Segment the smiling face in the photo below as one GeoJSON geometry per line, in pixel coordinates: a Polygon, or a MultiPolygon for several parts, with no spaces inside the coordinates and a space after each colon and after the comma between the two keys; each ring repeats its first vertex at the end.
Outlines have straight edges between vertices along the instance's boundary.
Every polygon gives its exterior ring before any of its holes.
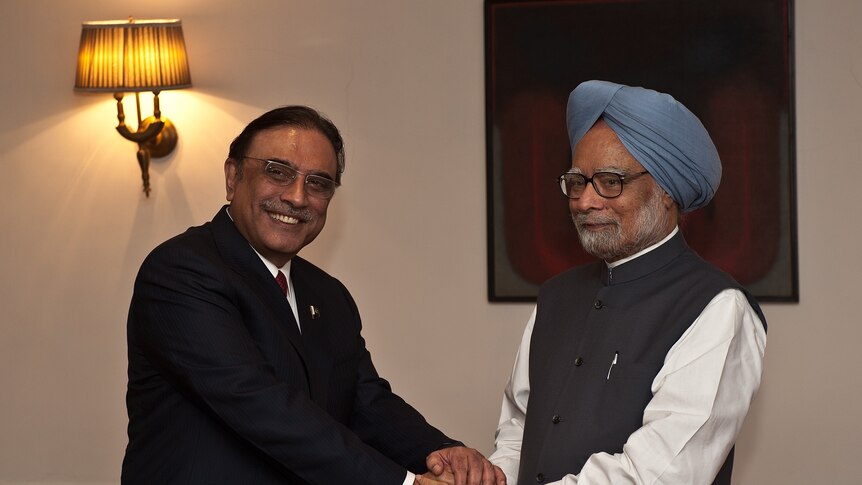
{"type": "MultiPolygon", "coordinates": [[[[677,205],[655,182],[650,176],[646,175],[624,182],[622,193],[617,198],[608,199],[598,195],[590,183],[579,199],[570,199],[569,206],[582,245],[589,254],[610,262],[630,256],[658,242],[670,233],[677,223],[677,205]]],[[[575,147],[572,163],[572,170],[589,178],[596,172],[612,172],[629,177],[644,170],[643,166],[630,154],[614,132],[603,120],[599,120],[584,136],[575,147]]]]}
{"type": "MultiPolygon", "coordinates": [[[[230,158],[225,163],[225,170],[227,199],[230,203],[230,213],[238,230],[261,255],[277,266],[282,266],[315,238],[324,227],[329,200],[309,196],[305,188],[305,177],[301,175],[289,186],[276,185],[263,173],[266,163],[248,158],[241,160],[230,158]]],[[[249,146],[245,156],[285,163],[306,174],[313,174],[335,179],[337,166],[335,150],[327,138],[319,131],[293,126],[280,126],[257,132],[249,146]]]]}

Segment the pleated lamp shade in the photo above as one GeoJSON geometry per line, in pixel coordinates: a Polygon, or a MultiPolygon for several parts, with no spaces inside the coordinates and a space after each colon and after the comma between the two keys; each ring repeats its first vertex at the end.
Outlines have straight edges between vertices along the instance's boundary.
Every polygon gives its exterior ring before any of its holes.
{"type": "Polygon", "coordinates": [[[126,21],[96,21],[83,23],[79,51],[75,85],[75,90],[95,92],[130,92],[157,91],[192,87],[184,39],[180,20],[140,20],[130,19],[126,21]]]}

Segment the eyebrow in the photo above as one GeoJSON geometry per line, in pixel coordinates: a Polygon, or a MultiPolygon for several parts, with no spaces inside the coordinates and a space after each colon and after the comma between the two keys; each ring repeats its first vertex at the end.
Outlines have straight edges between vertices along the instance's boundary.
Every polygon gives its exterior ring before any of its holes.
{"type": "MultiPolygon", "coordinates": [[[[263,159],[277,163],[287,166],[296,170],[300,170],[296,165],[296,164],[289,160],[276,158],[272,157],[268,157],[263,159]]],[[[330,180],[334,180],[333,176],[326,172],[321,170],[315,170],[306,172],[304,172],[308,175],[313,175],[322,177],[330,180]]]]}
{"type": "MultiPolygon", "coordinates": [[[[623,176],[627,175],[633,172],[634,170],[625,169],[617,166],[610,166],[606,167],[600,167],[595,170],[593,174],[600,172],[608,172],[623,176]]],[[[571,167],[567,173],[570,173],[584,175],[583,171],[580,169],[575,167],[571,167]]]]}
{"type": "Polygon", "coordinates": [[[633,170],[629,170],[616,166],[610,166],[608,167],[601,167],[595,172],[609,172],[617,174],[622,176],[627,174],[633,172],[633,170]]]}

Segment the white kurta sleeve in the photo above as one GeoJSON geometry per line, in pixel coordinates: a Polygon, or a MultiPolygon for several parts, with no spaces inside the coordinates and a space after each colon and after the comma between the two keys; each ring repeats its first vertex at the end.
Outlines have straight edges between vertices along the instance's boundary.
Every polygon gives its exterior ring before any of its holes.
{"type": "Polygon", "coordinates": [[[652,383],[653,397],[644,410],[643,426],[630,435],[620,454],[597,453],[590,457],[578,475],[569,475],[554,484],[561,485],[637,484],[642,485],[673,484],[710,484],[735,442],[751,403],[760,385],[766,340],[766,333],[756,313],[740,290],[730,289],[721,292],[709,303],[698,318],[670,350],[661,369],[652,383]]]}
{"type": "Polygon", "coordinates": [[[499,424],[495,436],[495,452],[488,458],[492,463],[500,467],[505,474],[509,484],[516,484],[520,460],[520,453],[530,388],[529,377],[529,353],[531,338],[536,316],[535,307],[528,321],[515,360],[513,370],[504,392],[502,407],[499,424]]]}

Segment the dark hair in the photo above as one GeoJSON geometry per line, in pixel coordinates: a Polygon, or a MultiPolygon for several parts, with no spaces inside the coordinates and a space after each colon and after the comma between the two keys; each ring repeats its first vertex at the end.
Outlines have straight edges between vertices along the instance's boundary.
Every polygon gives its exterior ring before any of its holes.
{"type": "Polygon", "coordinates": [[[340,183],[341,176],[345,168],[345,161],[343,140],[336,126],[325,116],[316,110],[306,106],[294,105],[280,107],[265,113],[249,123],[230,145],[228,157],[236,161],[239,174],[242,175],[242,163],[253,138],[260,132],[269,129],[282,126],[295,126],[300,128],[318,131],[329,140],[336,154],[337,165],[336,182],[340,183]]]}

